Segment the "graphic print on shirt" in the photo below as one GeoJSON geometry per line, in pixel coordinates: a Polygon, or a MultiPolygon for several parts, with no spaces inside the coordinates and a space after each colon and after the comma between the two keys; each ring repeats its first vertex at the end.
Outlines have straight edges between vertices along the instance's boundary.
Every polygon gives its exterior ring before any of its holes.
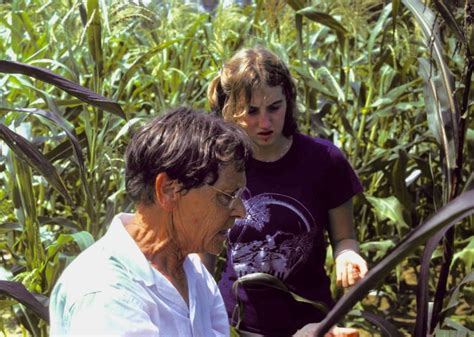
{"type": "Polygon", "coordinates": [[[285,195],[274,193],[263,193],[244,200],[244,205],[246,209],[246,218],[236,220],[229,236],[231,261],[238,277],[251,273],[262,272],[275,276],[283,281],[308,259],[313,245],[316,233],[315,220],[305,206],[295,199],[285,195]]]}

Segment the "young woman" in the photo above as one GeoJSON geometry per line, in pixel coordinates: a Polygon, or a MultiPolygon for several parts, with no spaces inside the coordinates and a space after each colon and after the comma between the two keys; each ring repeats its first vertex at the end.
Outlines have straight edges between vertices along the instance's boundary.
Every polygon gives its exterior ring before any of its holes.
{"type": "Polygon", "coordinates": [[[340,150],[329,141],[304,135],[298,132],[295,116],[296,89],[287,66],[275,55],[268,50],[259,47],[240,51],[225,64],[221,72],[211,83],[208,93],[211,108],[227,120],[237,123],[246,131],[253,144],[253,157],[246,168],[247,188],[243,195],[247,217],[237,221],[235,226],[230,230],[226,264],[219,285],[231,323],[235,325],[240,321],[239,330],[257,335],[290,335],[308,323],[320,321],[326,313],[308,304],[294,301],[288,294],[273,288],[261,286],[250,286],[240,289],[237,297],[233,294],[232,285],[239,277],[256,272],[264,272],[276,276],[292,291],[308,299],[320,302],[329,308],[333,305],[330,290],[330,281],[324,269],[326,250],[324,231],[328,230],[336,263],[337,283],[345,287],[351,286],[368,272],[366,262],[359,254],[353,223],[352,197],[363,190],[360,181],[340,150]],[[243,315],[235,310],[238,302],[243,308],[243,315]]]}

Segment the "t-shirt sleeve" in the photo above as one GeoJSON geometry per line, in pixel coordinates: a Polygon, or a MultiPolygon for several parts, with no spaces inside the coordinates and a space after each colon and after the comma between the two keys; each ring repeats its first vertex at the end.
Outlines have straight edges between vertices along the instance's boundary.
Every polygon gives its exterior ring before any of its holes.
{"type": "Polygon", "coordinates": [[[341,150],[331,143],[328,142],[328,153],[329,157],[328,166],[326,172],[328,184],[327,190],[328,202],[328,208],[331,209],[335,208],[347,201],[355,195],[363,191],[363,188],[359,179],[356,173],[347,159],[341,150]]]}
{"type": "MultiPolygon", "coordinates": [[[[64,335],[70,336],[87,335],[116,336],[159,336],[159,330],[157,326],[153,324],[143,305],[131,296],[120,289],[113,289],[96,293],[88,294],[79,298],[65,315],[64,335]]],[[[54,336],[61,336],[64,334],[58,334],[54,336]]]]}

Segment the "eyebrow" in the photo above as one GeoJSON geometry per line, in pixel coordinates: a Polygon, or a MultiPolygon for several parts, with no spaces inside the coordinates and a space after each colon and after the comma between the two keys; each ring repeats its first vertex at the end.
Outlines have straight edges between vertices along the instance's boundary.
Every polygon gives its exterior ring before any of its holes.
{"type": "MultiPolygon", "coordinates": [[[[270,106],[282,103],[283,101],[283,99],[277,99],[277,100],[267,105],[268,106],[270,106]]],[[[259,107],[255,106],[249,105],[249,109],[259,109],[259,107]]]]}
{"type": "Polygon", "coordinates": [[[269,106],[282,103],[283,101],[283,99],[279,99],[277,100],[272,103],[267,106],[269,106]]]}

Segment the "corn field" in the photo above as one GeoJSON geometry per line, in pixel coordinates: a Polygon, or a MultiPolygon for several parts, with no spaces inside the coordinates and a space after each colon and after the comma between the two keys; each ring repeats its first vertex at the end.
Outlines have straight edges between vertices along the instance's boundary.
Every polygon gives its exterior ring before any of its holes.
{"type": "MultiPolygon", "coordinates": [[[[362,252],[373,270],[369,277],[345,294],[337,288],[331,289],[338,303],[321,325],[319,336],[334,323],[361,328],[363,336],[379,335],[392,336],[472,336],[474,332],[474,191],[474,89],[472,85],[474,65],[474,4],[473,0],[255,0],[237,4],[226,1],[207,11],[196,3],[173,0],[144,2],[119,0],[0,0],[0,336],[48,336],[48,320],[38,312],[47,307],[49,293],[67,263],[104,234],[114,214],[134,209],[125,192],[123,155],[132,131],[150,117],[182,104],[209,111],[206,95],[208,83],[239,48],[263,45],[278,54],[289,66],[298,90],[299,129],[304,133],[329,139],[342,149],[362,180],[365,192],[354,201],[355,221],[362,252]],[[4,285],[21,285],[16,293],[4,285]],[[38,310],[27,304],[34,300],[41,305],[38,310]]],[[[335,278],[332,257],[325,262],[328,272],[335,278]]]]}

